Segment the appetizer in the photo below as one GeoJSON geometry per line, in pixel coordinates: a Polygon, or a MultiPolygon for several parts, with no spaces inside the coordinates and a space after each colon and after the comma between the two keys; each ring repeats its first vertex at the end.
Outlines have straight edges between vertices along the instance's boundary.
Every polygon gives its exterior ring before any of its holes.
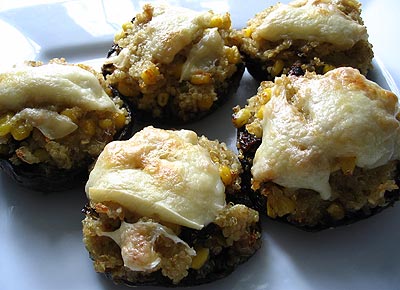
{"type": "Polygon", "coordinates": [[[242,178],[250,182],[261,209],[271,218],[283,220],[307,229],[316,230],[357,221],[378,212],[399,199],[399,176],[400,132],[398,99],[395,94],[382,88],[375,83],[366,79],[358,70],[348,67],[333,69],[324,75],[308,72],[303,76],[287,76],[277,77],[274,82],[266,81],[261,83],[256,95],[249,99],[245,108],[234,107],[233,122],[238,129],[238,147],[242,163],[247,176],[242,178]]]}
{"type": "Polygon", "coordinates": [[[324,73],[334,68],[342,66],[349,66],[359,69],[365,76],[372,67],[371,63],[373,56],[372,46],[369,42],[366,28],[361,17],[361,4],[355,0],[298,0],[285,4],[279,3],[260,12],[253,18],[249,20],[247,26],[240,31],[239,38],[241,43],[240,50],[245,58],[247,69],[257,80],[273,80],[275,76],[283,74],[291,74],[300,75],[306,71],[315,71],[319,73],[324,73]]]}
{"type": "Polygon", "coordinates": [[[89,166],[97,157],[107,143],[127,133],[131,117],[119,98],[112,98],[106,93],[104,81],[101,74],[97,73],[89,67],[82,65],[69,65],[62,59],[54,59],[48,64],[37,62],[29,62],[23,65],[13,67],[0,72],[0,167],[22,185],[40,191],[56,191],[63,190],[87,179],[89,166]]]}
{"type": "Polygon", "coordinates": [[[97,272],[104,273],[115,282],[130,285],[144,285],[187,286],[209,282],[224,277],[252,256],[260,246],[261,240],[258,212],[242,204],[235,204],[229,200],[240,188],[240,177],[241,167],[236,155],[222,143],[197,136],[195,132],[187,130],[171,131],[146,126],[127,141],[115,141],[108,144],[100,155],[89,177],[86,187],[86,192],[90,203],[83,210],[86,216],[83,222],[83,230],[84,242],[97,272]]]}
{"type": "Polygon", "coordinates": [[[222,15],[216,14],[211,11],[199,12],[184,8],[160,5],[154,6],[147,4],[139,14],[131,21],[122,25],[122,30],[115,35],[114,44],[102,68],[107,84],[114,88],[116,92],[128,98],[138,115],[136,119],[144,123],[158,121],[162,123],[182,123],[191,121],[201,118],[215,109],[233,93],[239,84],[244,68],[238,48],[231,43],[232,30],[230,17],[228,13],[222,15]]]}

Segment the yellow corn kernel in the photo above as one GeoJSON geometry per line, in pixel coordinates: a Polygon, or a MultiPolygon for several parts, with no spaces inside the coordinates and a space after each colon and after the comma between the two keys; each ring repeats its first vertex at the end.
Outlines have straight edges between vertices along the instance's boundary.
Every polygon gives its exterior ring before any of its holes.
{"type": "Polygon", "coordinates": [[[269,86],[268,88],[266,88],[261,92],[262,104],[266,104],[271,98],[272,94],[272,90],[269,86]]]}
{"type": "Polygon", "coordinates": [[[229,167],[225,165],[221,165],[219,168],[219,172],[221,179],[225,186],[229,185],[231,184],[233,179],[231,171],[229,167]]]}
{"type": "Polygon", "coordinates": [[[225,13],[222,18],[222,27],[219,28],[227,29],[231,28],[232,25],[230,15],[229,13],[225,13]]]}
{"type": "Polygon", "coordinates": [[[62,115],[66,116],[71,119],[72,122],[77,123],[78,123],[79,118],[81,117],[82,113],[81,109],[77,107],[73,107],[75,108],[69,108],[65,109],[62,111],[61,112],[62,115]]]}
{"type": "Polygon", "coordinates": [[[122,26],[123,31],[125,31],[125,32],[130,29],[132,29],[133,25],[132,22],[128,21],[130,22],[123,23],[122,26]]]}
{"type": "Polygon", "coordinates": [[[114,36],[114,42],[116,42],[125,37],[126,34],[125,33],[122,29],[121,31],[117,32],[114,36]]]}
{"type": "Polygon", "coordinates": [[[212,78],[210,73],[199,73],[191,76],[190,82],[195,85],[199,85],[212,83],[211,82],[212,78]]]}
{"type": "Polygon", "coordinates": [[[275,62],[271,68],[271,72],[270,72],[272,76],[278,76],[282,71],[284,66],[284,62],[283,61],[279,59],[280,60],[275,61],[275,62]]]}
{"type": "Polygon", "coordinates": [[[17,123],[13,125],[10,132],[14,139],[18,141],[20,141],[27,138],[30,134],[33,129],[32,125],[24,121],[18,121],[17,123]]]}
{"type": "Polygon", "coordinates": [[[116,113],[114,116],[114,120],[116,129],[118,130],[124,127],[126,122],[126,118],[125,114],[121,113],[116,113]]]}
{"type": "Polygon", "coordinates": [[[229,63],[234,64],[238,64],[241,59],[240,53],[239,52],[236,46],[232,47],[227,47],[225,51],[226,51],[226,56],[229,63]]]}
{"type": "Polygon", "coordinates": [[[335,69],[335,66],[329,64],[325,64],[323,68],[323,74],[327,73],[329,71],[335,69]]]}
{"type": "Polygon", "coordinates": [[[233,117],[232,121],[235,127],[238,128],[239,128],[246,124],[251,116],[251,113],[249,109],[245,108],[243,108],[233,115],[233,117]]]}
{"type": "Polygon", "coordinates": [[[107,118],[108,119],[103,119],[99,120],[99,124],[100,128],[105,129],[103,130],[111,129],[113,126],[113,122],[112,120],[107,118]]]}
{"type": "Polygon", "coordinates": [[[258,119],[263,119],[264,113],[264,106],[261,106],[259,110],[257,111],[256,116],[258,119]]]}
{"type": "Polygon", "coordinates": [[[343,206],[337,203],[331,203],[327,209],[328,212],[331,217],[336,220],[340,220],[344,218],[345,214],[345,210],[344,210],[343,206]]]}
{"type": "Polygon", "coordinates": [[[251,123],[246,125],[246,129],[249,133],[253,135],[257,138],[261,138],[262,136],[263,130],[261,125],[260,122],[253,122],[251,123]]]}
{"type": "Polygon", "coordinates": [[[158,77],[160,74],[159,70],[157,66],[152,66],[142,72],[141,74],[141,78],[146,85],[152,85],[157,83],[158,77]]]}
{"type": "Polygon", "coordinates": [[[127,97],[133,97],[137,96],[139,92],[138,91],[133,85],[125,81],[122,81],[118,83],[117,86],[118,91],[123,95],[127,97]]]}
{"type": "Polygon", "coordinates": [[[192,268],[196,270],[200,269],[205,263],[207,260],[209,256],[209,249],[207,248],[198,248],[200,249],[196,250],[196,256],[193,257],[191,267],[192,268]]]}
{"type": "Polygon", "coordinates": [[[219,16],[213,16],[210,21],[209,25],[211,26],[209,27],[214,27],[221,28],[223,24],[223,19],[219,16]]]}
{"type": "Polygon", "coordinates": [[[94,120],[90,119],[86,119],[82,121],[80,125],[81,128],[84,133],[85,134],[89,136],[93,136],[95,134],[96,130],[96,125],[94,120]]]}
{"type": "Polygon", "coordinates": [[[250,38],[253,32],[254,31],[250,28],[245,28],[244,30],[243,28],[243,33],[244,37],[249,38],[250,38]]]}
{"type": "Polygon", "coordinates": [[[283,195],[276,196],[272,195],[268,197],[267,204],[267,213],[269,217],[276,218],[277,216],[281,217],[285,215],[289,214],[295,211],[296,207],[294,201],[287,197],[283,195]]]}
{"type": "Polygon", "coordinates": [[[344,175],[352,175],[356,165],[356,157],[340,157],[338,161],[340,167],[344,175]]]}
{"type": "Polygon", "coordinates": [[[197,101],[197,105],[200,110],[205,111],[210,109],[214,102],[214,99],[211,97],[207,97],[209,98],[204,98],[200,100],[197,101]]]}
{"type": "Polygon", "coordinates": [[[169,94],[164,92],[165,93],[162,93],[158,94],[157,99],[157,104],[162,107],[166,106],[168,102],[169,98],[169,94]]]}
{"type": "Polygon", "coordinates": [[[10,121],[12,117],[12,114],[4,114],[0,119],[0,136],[4,136],[11,132],[12,125],[10,121]]]}

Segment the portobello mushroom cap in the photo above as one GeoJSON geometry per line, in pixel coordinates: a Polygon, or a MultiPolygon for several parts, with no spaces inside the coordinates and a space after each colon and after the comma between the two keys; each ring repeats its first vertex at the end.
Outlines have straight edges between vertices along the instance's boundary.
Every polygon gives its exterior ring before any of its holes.
{"type": "Polygon", "coordinates": [[[268,81],[261,82],[256,95],[250,98],[244,107],[235,106],[232,121],[237,130],[237,146],[239,153],[239,159],[243,167],[242,188],[246,188],[250,199],[259,211],[264,213],[272,219],[283,221],[304,229],[314,231],[347,224],[369,217],[392,205],[399,200],[399,158],[400,123],[398,119],[398,100],[395,94],[366,79],[358,70],[348,67],[333,69],[324,75],[319,75],[314,72],[306,72],[304,76],[292,75],[277,77],[274,82],[268,81]]]}
{"type": "Polygon", "coordinates": [[[189,130],[164,130],[149,126],[138,132],[130,140],[110,142],[100,156],[90,174],[86,188],[89,204],[84,207],[83,233],[85,245],[93,262],[95,270],[106,275],[116,283],[132,286],[144,285],[181,286],[199,285],[225,277],[247,260],[261,247],[261,230],[258,212],[245,205],[232,202],[241,190],[239,177],[241,169],[237,156],[222,143],[210,140],[189,130]]]}

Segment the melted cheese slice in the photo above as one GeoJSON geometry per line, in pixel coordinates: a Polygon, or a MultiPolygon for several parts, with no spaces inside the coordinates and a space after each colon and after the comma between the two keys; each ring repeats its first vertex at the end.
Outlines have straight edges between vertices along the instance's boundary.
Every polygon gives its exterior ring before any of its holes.
{"type": "MultiPolygon", "coordinates": [[[[177,54],[186,47],[190,47],[192,43],[200,39],[191,49],[189,56],[184,65],[183,72],[180,79],[185,80],[190,79],[190,75],[195,71],[203,69],[208,66],[213,66],[216,59],[223,55],[224,42],[217,29],[210,28],[211,19],[215,16],[212,12],[198,12],[190,9],[165,5],[158,5],[153,7],[153,16],[151,20],[133,33],[130,37],[131,46],[124,47],[119,54],[106,60],[106,63],[113,63],[118,67],[124,67],[130,61],[134,67],[138,77],[152,63],[161,63],[168,64],[172,62],[177,54]]],[[[134,71],[130,71],[130,74],[136,75],[134,71]]]]}
{"type": "Polygon", "coordinates": [[[111,99],[103,89],[95,75],[88,71],[77,66],[56,64],[50,64],[36,67],[28,66],[20,66],[0,72],[0,106],[2,110],[11,111],[15,114],[11,121],[24,120],[42,132],[44,136],[52,140],[64,137],[76,130],[79,127],[69,118],[60,114],[53,110],[77,106],[86,111],[94,110],[116,112],[119,110],[111,99]]]}
{"type": "Polygon", "coordinates": [[[356,166],[363,168],[370,169],[386,164],[390,160],[398,159],[400,155],[400,126],[396,116],[398,112],[398,104],[397,97],[392,93],[381,88],[376,84],[368,80],[356,70],[351,68],[339,68],[322,75],[317,75],[309,73],[304,77],[288,77],[276,78],[275,85],[272,89],[273,98],[264,106],[263,133],[262,142],[255,155],[252,170],[255,188],[262,182],[271,181],[289,188],[306,188],[318,191],[323,199],[328,199],[332,196],[329,181],[330,173],[338,169],[338,161],[342,157],[356,157],[356,166]]]}
{"type": "Polygon", "coordinates": [[[151,53],[152,58],[163,63],[168,63],[172,62],[174,57],[179,51],[192,42],[193,39],[198,36],[202,28],[197,18],[201,17],[201,13],[185,8],[161,5],[154,7],[154,12],[152,20],[149,23],[140,33],[146,33],[146,39],[143,50],[151,53]]]}
{"type": "Polygon", "coordinates": [[[361,40],[367,40],[368,38],[366,27],[347,16],[342,12],[330,1],[323,1],[309,0],[307,1],[297,1],[287,4],[278,3],[265,18],[264,22],[255,30],[255,35],[259,35],[262,38],[271,41],[277,41],[283,39],[298,39],[331,43],[342,49],[346,49],[350,48],[356,43],[361,40]]]}
{"type": "Polygon", "coordinates": [[[115,141],[108,144],[100,155],[86,185],[86,191],[88,198],[94,202],[114,201],[122,205],[130,210],[143,216],[157,217],[164,221],[170,222],[196,229],[200,229],[214,220],[219,211],[225,206],[225,189],[220,177],[218,167],[212,162],[209,152],[198,144],[198,136],[192,131],[185,130],[171,131],[147,127],[127,141],[115,141]]]}
{"type": "Polygon", "coordinates": [[[78,106],[86,111],[91,110],[119,111],[114,103],[103,89],[95,75],[84,69],[77,66],[56,64],[49,64],[37,67],[25,66],[20,66],[0,72],[0,105],[2,109],[7,110],[17,111],[27,107],[39,107],[54,104],[64,107],[69,107],[78,106]]]}
{"type": "Polygon", "coordinates": [[[190,80],[191,76],[197,72],[208,71],[210,67],[214,66],[216,61],[223,55],[224,42],[221,36],[218,32],[217,27],[212,29],[207,29],[204,34],[203,38],[196,44],[192,48],[185,63],[183,64],[181,76],[181,80],[190,80]]]}
{"type": "Polygon", "coordinates": [[[30,124],[34,127],[40,130],[43,135],[51,140],[62,138],[75,131],[78,127],[71,119],[66,116],[59,114],[55,112],[43,109],[31,108],[26,108],[16,114],[12,117],[11,122],[16,122],[19,120],[23,120],[30,124]]]}
{"type": "Polygon", "coordinates": [[[124,265],[133,271],[153,271],[157,270],[161,262],[161,257],[157,252],[155,246],[156,240],[161,236],[167,238],[175,243],[183,246],[184,250],[188,256],[195,256],[197,252],[168,228],[160,224],[150,221],[140,221],[133,224],[122,222],[120,228],[112,232],[99,232],[98,235],[112,238],[121,248],[121,255],[124,261],[124,265]]]}

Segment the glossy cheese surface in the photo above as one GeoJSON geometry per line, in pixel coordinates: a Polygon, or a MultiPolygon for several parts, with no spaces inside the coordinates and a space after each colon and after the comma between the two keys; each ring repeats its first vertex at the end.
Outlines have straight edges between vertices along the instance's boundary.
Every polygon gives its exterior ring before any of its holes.
{"type": "Polygon", "coordinates": [[[106,63],[112,63],[119,67],[124,67],[129,62],[134,64],[135,69],[130,70],[130,74],[140,77],[143,70],[149,67],[153,63],[169,64],[173,62],[176,55],[184,49],[189,49],[188,57],[183,66],[180,80],[189,80],[192,74],[198,71],[207,70],[215,66],[215,62],[224,54],[224,41],[217,27],[211,25],[213,17],[217,17],[212,11],[200,12],[185,8],[166,5],[148,5],[144,6],[153,11],[152,18],[147,22],[134,27],[125,38],[128,43],[117,56],[113,56],[106,60],[106,63]]]}
{"type": "Polygon", "coordinates": [[[366,27],[360,24],[346,15],[335,6],[335,1],[323,1],[311,0],[303,1],[295,1],[288,4],[284,4],[280,3],[274,6],[266,16],[263,22],[257,29],[255,33],[264,39],[271,41],[277,41],[281,39],[297,39],[331,43],[342,49],[346,49],[350,48],[357,42],[361,40],[367,40],[368,38],[366,27]]]}
{"type": "Polygon", "coordinates": [[[92,73],[78,66],[57,64],[50,64],[39,66],[19,66],[5,70],[0,71],[0,110],[5,113],[12,112],[13,114],[11,121],[15,123],[21,120],[28,123],[41,131],[46,138],[52,140],[64,137],[76,130],[79,127],[68,117],[60,114],[63,109],[67,108],[78,107],[84,111],[94,111],[92,110],[115,112],[119,111],[112,99],[107,95],[96,76],[92,73]]]}
{"type": "Polygon", "coordinates": [[[104,151],[99,157],[86,185],[86,192],[89,199],[93,202],[113,201],[142,216],[156,217],[162,220],[196,229],[200,229],[214,220],[219,211],[225,206],[225,189],[219,174],[218,166],[212,162],[209,152],[198,144],[198,136],[192,131],[185,130],[173,131],[147,127],[127,141],[115,141],[107,145],[104,151]]]}
{"type": "Polygon", "coordinates": [[[256,188],[261,182],[272,181],[285,187],[311,189],[319,192],[323,199],[328,199],[332,196],[329,181],[330,173],[338,169],[341,158],[355,158],[355,165],[365,169],[375,168],[399,157],[400,124],[396,117],[398,110],[398,100],[394,94],[381,88],[375,83],[368,80],[355,69],[349,68],[339,68],[322,75],[308,73],[303,77],[285,77],[277,78],[273,87],[271,100],[264,105],[263,131],[262,142],[255,155],[252,171],[256,188]]]}
{"type": "Polygon", "coordinates": [[[85,110],[96,110],[117,111],[115,104],[106,93],[100,84],[96,76],[90,72],[77,66],[56,64],[50,64],[35,67],[29,66],[20,66],[2,71],[0,71],[0,106],[6,110],[20,110],[27,107],[39,107],[52,104],[65,107],[70,107],[77,106],[85,110]]]}

